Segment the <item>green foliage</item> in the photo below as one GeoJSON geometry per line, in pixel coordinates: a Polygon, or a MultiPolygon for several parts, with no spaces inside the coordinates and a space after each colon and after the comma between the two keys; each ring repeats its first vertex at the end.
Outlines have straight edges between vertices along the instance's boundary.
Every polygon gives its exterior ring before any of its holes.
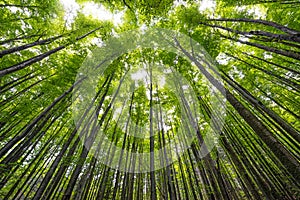
{"type": "MultiPolygon", "coordinates": [[[[77,0],[80,7],[74,19],[70,24],[65,21],[67,12],[58,0],[6,0],[0,3],[0,52],[4,54],[0,59],[0,199],[93,199],[125,199],[242,199],[298,199],[300,194],[298,175],[299,168],[300,94],[300,63],[299,59],[300,17],[298,2],[287,1],[216,1],[216,7],[202,11],[199,6],[206,1],[181,1],[177,7],[173,0],[112,1],[100,0],[94,2],[105,7],[113,13],[124,13],[121,24],[116,25],[111,21],[102,20],[85,14],[82,9],[87,0],[77,0]],[[88,56],[102,55],[89,61],[91,66],[99,65],[94,71],[101,69],[99,61],[133,44],[138,32],[150,28],[165,28],[185,34],[200,44],[209,55],[204,52],[188,52],[192,58],[188,59],[171,52],[159,49],[137,49],[126,53],[114,59],[97,79],[92,81],[100,95],[95,99],[94,108],[83,117],[86,127],[73,121],[72,105],[80,104],[84,96],[76,95],[82,83],[74,84],[80,68],[88,56]],[[133,152],[148,154],[152,149],[157,150],[166,147],[155,162],[166,167],[151,173],[127,173],[106,166],[103,162],[126,166],[126,170],[141,168],[154,160],[148,156],[149,163],[141,163],[133,152]],[[219,144],[203,159],[201,152],[203,140],[209,130],[217,134],[214,142],[219,144]],[[216,94],[219,87],[213,87],[209,78],[201,70],[201,66],[224,87],[223,98],[236,97],[236,103],[227,102],[216,94]],[[111,38],[129,30],[137,30],[132,40],[109,42],[111,38]],[[196,136],[187,150],[178,157],[188,140],[188,135],[194,132],[196,136]],[[279,151],[286,152],[284,159],[268,141],[280,147],[279,151]],[[33,45],[10,53],[4,51],[25,45],[33,45]],[[49,53],[45,57],[24,67],[21,65],[49,53]],[[60,37],[43,44],[38,42],[60,35],[60,37]],[[8,73],[4,71],[20,65],[17,70],[8,73]],[[166,166],[167,160],[174,158],[178,160],[166,166]],[[103,132],[106,138],[98,138],[98,132],[103,132]],[[195,93],[195,98],[190,99],[188,91],[195,93]],[[224,106],[224,110],[214,107],[216,104],[224,106]],[[248,122],[252,114],[257,121],[248,122]],[[245,110],[249,111],[246,116],[242,114],[245,110]],[[93,112],[98,105],[98,112],[93,112]],[[288,166],[299,166],[292,169],[288,166]],[[106,47],[107,42],[112,46],[106,47]],[[120,149],[127,150],[121,153],[120,149]]],[[[160,40],[164,42],[166,35],[162,34],[160,40]]]]}

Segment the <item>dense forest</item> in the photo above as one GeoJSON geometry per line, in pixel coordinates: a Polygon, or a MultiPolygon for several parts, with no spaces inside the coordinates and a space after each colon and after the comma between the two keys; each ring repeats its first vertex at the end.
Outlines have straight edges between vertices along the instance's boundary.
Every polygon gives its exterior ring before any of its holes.
{"type": "Polygon", "coordinates": [[[226,200],[237,199],[296,200],[300,197],[300,1],[294,0],[134,0],[0,0],[0,199],[139,199],[197,199],[226,200]]]}

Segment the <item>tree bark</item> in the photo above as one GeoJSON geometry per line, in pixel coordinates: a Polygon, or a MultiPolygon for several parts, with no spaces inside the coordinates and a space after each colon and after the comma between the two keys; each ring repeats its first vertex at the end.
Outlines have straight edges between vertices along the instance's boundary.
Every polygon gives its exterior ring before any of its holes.
{"type": "Polygon", "coordinates": [[[196,65],[202,73],[210,82],[215,87],[224,95],[229,102],[257,134],[272,151],[287,169],[289,173],[293,176],[295,180],[300,180],[300,164],[284,146],[280,143],[277,140],[264,124],[253,114],[241,103],[226,89],[224,89],[222,84],[209,73],[194,57],[184,49],[181,46],[175,37],[176,44],[187,57],[196,64],[196,65]]]}
{"type": "Polygon", "coordinates": [[[247,22],[261,24],[273,27],[286,33],[291,35],[295,35],[299,36],[300,35],[300,31],[295,30],[282,25],[275,22],[265,20],[257,19],[241,18],[233,19],[225,18],[222,18],[218,19],[208,19],[209,21],[213,21],[236,22],[247,22]]]}
{"type": "Polygon", "coordinates": [[[4,50],[0,52],[0,58],[1,58],[6,55],[16,52],[17,52],[28,49],[28,48],[33,47],[39,45],[43,45],[48,44],[58,39],[63,37],[66,34],[63,34],[55,37],[47,38],[49,39],[40,40],[27,44],[19,46],[4,50]]]}
{"type": "MultiPolygon", "coordinates": [[[[73,44],[73,42],[71,42],[65,45],[62,45],[47,52],[34,57],[9,67],[4,69],[0,70],[0,77],[22,69],[26,68],[26,67],[38,62],[51,55],[73,44]]],[[[75,41],[78,41],[84,38],[93,33],[101,28],[102,27],[99,27],[75,39],[75,41]]]]}

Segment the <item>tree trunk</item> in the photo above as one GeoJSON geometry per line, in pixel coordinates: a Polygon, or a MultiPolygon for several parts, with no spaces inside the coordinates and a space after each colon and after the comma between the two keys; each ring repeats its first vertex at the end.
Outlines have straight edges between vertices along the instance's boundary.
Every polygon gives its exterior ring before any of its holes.
{"type": "MultiPolygon", "coordinates": [[[[0,70],[0,77],[22,69],[26,68],[26,67],[38,62],[51,55],[63,49],[72,44],[73,44],[73,42],[69,42],[71,43],[66,44],[53,49],[47,52],[34,57],[19,63],[4,69],[0,70]]],[[[99,27],[75,39],[75,41],[81,40],[82,39],[93,33],[101,28],[102,27],[99,27]]]]}
{"type": "Polygon", "coordinates": [[[202,73],[213,85],[215,87],[224,95],[229,102],[251,127],[257,134],[273,152],[286,168],[291,175],[293,176],[295,180],[300,180],[300,165],[298,161],[292,155],[281,143],[279,143],[273,135],[261,121],[253,114],[241,103],[226,89],[224,89],[222,84],[213,77],[193,56],[180,46],[179,42],[175,39],[177,44],[183,53],[192,61],[193,61],[202,73]]]}
{"type": "Polygon", "coordinates": [[[235,19],[223,18],[219,18],[221,19],[209,19],[209,21],[213,21],[236,22],[247,22],[261,24],[275,28],[284,32],[291,35],[300,35],[300,32],[296,30],[292,29],[277,23],[270,21],[258,19],[239,18],[235,19]]]}

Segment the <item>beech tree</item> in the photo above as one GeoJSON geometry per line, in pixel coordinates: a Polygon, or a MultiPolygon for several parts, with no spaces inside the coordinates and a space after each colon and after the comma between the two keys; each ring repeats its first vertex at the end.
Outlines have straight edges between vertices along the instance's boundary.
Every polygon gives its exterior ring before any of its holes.
{"type": "Polygon", "coordinates": [[[225,0],[205,1],[176,0],[122,1],[97,1],[75,0],[76,10],[68,10],[64,1],[5,0],[0,5],[0,199],[217,199],[286,199],[295,200],[300,198],[300,52],[300,17],[299,2],[290,0],[280,1],[229,1],[225,0]],[[109,19],[105,15],[122,15],[120,23],[109,19]],[[94,15],[89,15],[85,8],[94,7],[94,15]],[[147,35],[147,30],[157,30],[156,35],[147,35]],[[81,66],[90,66],[87,71],[81,66]],[[189,39],[184,41],[181,36],[189,39]]]}

